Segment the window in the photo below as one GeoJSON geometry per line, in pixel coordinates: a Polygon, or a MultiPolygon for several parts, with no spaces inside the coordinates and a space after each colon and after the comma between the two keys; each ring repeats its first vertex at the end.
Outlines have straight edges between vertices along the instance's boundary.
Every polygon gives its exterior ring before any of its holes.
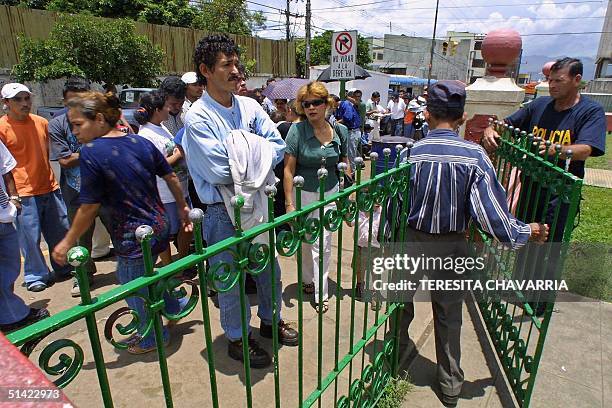
{"type": "Polygon", "coordinates": [[[481,50],[482,48],[482,41],[476,41],[474,46],[474,50],[481,50]]]}
{"type": "Polygon", "coordinates": [[[607,60],[608,62],[604,61],[602,68],[601,77],[605,77],[608,78],[612,77],[612,62],[609,61],[611,60],[607,60]]]}
{"type": "Polygon", "coordinates": [[[383,53],[377,53],[376,58],[378,60],[383,60],[383,53]]]}
{"type": "Polygon", "coordinates": [[[485,66],[485,61],[482,59],[474,59],[472,63],[472,67],[477,68],[484,68],[485,66]]]}

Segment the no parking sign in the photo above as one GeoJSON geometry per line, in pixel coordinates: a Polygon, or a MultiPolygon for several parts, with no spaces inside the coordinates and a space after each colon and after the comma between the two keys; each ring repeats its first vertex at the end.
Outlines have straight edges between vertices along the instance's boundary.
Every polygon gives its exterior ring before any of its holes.
{"type": "Polygon", "coordinates": [[[331,57],[331,79],[340,80],[351,80],[355,78],[356,53],[357,45],[357,31],[341,31],[339,32],[334,32],[332,36],[331,57]]]}

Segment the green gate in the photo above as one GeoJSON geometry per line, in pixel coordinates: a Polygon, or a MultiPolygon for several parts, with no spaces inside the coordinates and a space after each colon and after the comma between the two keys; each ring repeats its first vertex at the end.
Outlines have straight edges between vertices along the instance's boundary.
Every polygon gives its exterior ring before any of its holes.
{"type": "MultiPolygon", "coordinates": [[[[240,208],[244,202],[240,196],[233,200],[236,223],[235,236],[205,248],[202,241],[202,211],[193,209],[191,215],[195,230],[195,253],[157,270],[152,263],[149,229],[141,228],[139,234],[146,262],[144,276],[92,298],[85,272],[80,266],[88,257],[87,251],[78,246],[69,253],[69,261],[76,266],[81,292],[81,304],[8,335],[9,340],[29,354],[40,339],[69,325],[85,320],[90,345],[85,348],[68,338],[55,340],[44,347],[38,358],[40,366],[60,388],[75,382],[86,358],[93,360],[104,406],[111,407],[119,391],[110,387],[96,315],[109,315],[103,337],[117,350],[128,348],[125,338],[136,332],[140,317],[131,309],[116,306],[143,289],[148,293],[142,296],[148,311],[148,330],[154,333],[158,344],[162,344],[162,316],[169,321],[185,319],[199,307],[202,315],[206,378],[194,375],[192,387],[210,390],[204,406],[225,406],[224,391],[237,384],[239,376],[219,378],[217,365],[228,356],[214,353],[214,334],[211,327],[211,303],[205,295],[209,289],[227,290],[239,284],[243,341],[248,338],[243,280],[246,274],[257,275],[269,267],[275,282],[277,254],[283,265],[283,275],[291,274],[297,281],[297,315],[295,321],[299,335],[298,348],[279,348],[277,330],[272,330],[273,385],[266,389],[267,404],[260,401],[261,393],[253,394],[253,373],[248,363],[246,341],[243,350],[245,361],[241,371],[246,406],[351,407],[374,407],[390,380],[398,375],[399,354],[397,333],[390,331],[390,319],[397,319],[402,308],[397,303],[357,300],[357,264],[363,264],[366,288],[369,282],[373,238],[382,243],[403,241],[407,217],[390,217],[391,231],[400,235],[385,238],[382,228],[376,233],[373,227],[375,205],[381,204],[380,226],[386,223],[388,205],[407,215],[410,164],[390,164],[391,150],[384,149],[384,172],[376,174],[377,155],[372,152],[369,175],[363,171],[363,161],[358,159],[355,184],[327,197],[323,193],[327,171],[320,169],[320,200],[305,207],[301,206],[301,178],[294,179],[297,211],[275,219],[273,212],[275,187],[267,187],[269,221],[244,232],[240,226],[240,208]],[[307,304],[299,284],[302,280],[302,244],[319,242],[322,249],[323,229],[333,232],[336,238],[335,263],[330,261],[331,300],[328,314],[314,312],[307,304]],[[163,296],[166,292],[177,298],[189,298],[180,314],[169,315],[165,312],[163,296]],[[368,246],[359,250],[357,244],[359,231],[358,216],[361,211],[367,218],[368,246]],[[233,264],[213,264],[206,270],[206,260],[224,251],[231,251],[233,264]],[[198,280],[182,281],[176,278],[182,271],[197,265],[198,280]],[[292,228],[277,235],[274,229],[286,223],[292,228]],[[267,238],[266,245],[253,241],[260,236],[267,238]],[[318,211],[318,219],[307,216],[318,211]],[[324,210],[328,204],[335,204],[335,208],[324,210]],[[282,386],[288,377],[293,383],[282,386]],[[118,322],[130,318],[128,325],[118,322]]],[[[495,124],[502,138],[495,160],[498,177],[503,183],[518,218],[528,222],[534,221],[537,215],[527,210],[541,201],[546,208],[552,196],[558,196],[569,208],[566,224],[557,226],[558,209],[551,230],[562,228],[564,243],[569,241],[578,206],[582,181],[556,166],[558,157],[539,157],[537,151],[541,140],[500,123],[495,124]],[[517,180],[521,181],[521,193],[516,190],[517,180]]],[[[547,302],[543,316],[539,317],[530,302],[506,303],[496,292],[474,292],[488,330],[515,396],[521,405],[528,407],[552,311],[553,302],[547,302]]],[[[490,278],[510,278],[517,266],[514,254],[472,228],[471,241],[484,241],[490,278]]],[[[159,371],[166,406],[173,406],[175,401],[166,348],[157,347],[159,371]]],[[[338,169],[341,181],[345,169],[341,164],[338,169]]],[[[273,326],[278,324],[275,310],[273,326]]],[[[276,304],[274,287],[272,305],[276,304]]]]}
{"type": "MultiPolygon", "coordinates": [[[[483,249],[488,261],[487,279],[502,280],[531,277],[539,274],[534,257],[543,256],[542,265],[557,259],[552,276],[557,279],[561,276],[567,244],[570,240],[578,210],[582,185],[582,180],[568,172],[572,154],[568,151],[564,160],[560,160],[561,145],[555,145],[555,155],[539,155],[540,145],[550,148],[551,143],[499,121],[493,123],[501,139],[493,161],[498,177],[507,192],[509,205],[516,217],[525,222],[549,222],[550,229],[549,242],[558,242],[558,244],[547,244],[545,248],[523,257],[516,256],[516,252],[504,247],[472,228],[471,241],[484,241],[483,249]],[[553,237],[555,230],[557,237],[553,237]]],[[[486,290],[473,291],[486,326],[515,397],[520,406],[528,407],[534,388],[535,380],[554,306],[554,299],[543,299],[539,301],[528,301],[524,292],[515,292],[516,301],[505,301],[499,292],[486,290]]]]}
{"type": "MultiPolygon", "coordinates": [[[[53,341],[44,347],[38,358],[40,367],[53,378],[56,386],[65,387],[77,379],[86,358],[93,359],[104,407],[112,407],[118,390],[111,389],[96,315],[108,315],[109,309],[135,294],[143,299],[148,312],[147,333],[153,332],[158,345],[162,344],[163,317],[170,322],[183,319],[201,307],[208,374],[205,382],[194,374],[194,388],[210,388],[210,398],[206,406],[224,406],[223,390],[228,390],[227,378],[221,385],[216,367],[220,359],[230,359],[224,354],[215,354],[211,326],[211,304],[205,295],[209,289],[221,291],[240,286],[244,365],[242,371],[246,406],[263,406],[253,393],[253,373],[248,363],[245,281],[245,274],[257,275],[269,267],[273,278],[282,271],[276,270],[275,255],[287,262],[293,259],[294,269],[282,273],[297,273],[297,326],[299,341],[297,348],[279,348],[277,330],[273,330],[273,402],[274,406],[374,407],[389,382],[398,372],[398,338],[389,329],[389,320],[397,318],[400,305],[387,302],[373,304],[368,300],[356,301],[357,267],[343,267],[342,262],[355,265],[357,261],[358,213],[369,214],[368,244],[373,238],[384,244],[383,228],[373,237],[373,211],[378,203],[382,208],[380,226],[385,224],[387,203],[393,202],[396,209],[400,193],[404,198],[403,203],[408,203],[409,164],[390,165],[391,150],[384,149],[384,173],[376,174],[376,153],[371,154],[370,177],[364,170],[364,162],[358,158],[355,184],[327,197],[323,194],[327,170],[320,169],[320,200],[305,207],[301,206],[301,176],[294,179],[297,211],[274,219],[273,207],[276,187],[267,186],[269,222],[242,231],[239,211],[244,202],[241,196],[232,200],[236,222],[235,236],[207,247],[202,242],[202,211],[195,209],[189,214],[194,224],[196,253],[158,269],[153,266],[150,243],[151,229],[143,225],[136,234],[141,243],[145,260],[145,275],[92,298],[85,270],[80,266],[89,256],[83,247],[75,247],[69,253],[69,262],[76,267],[81,293],[81,304],[8,335],[9,340],[29,354],[42,338],[78,321],[85,321],[90,344],[86,347],[66,338],[53,341]],[[327,315],[305,307],[304,296],[298,284],[302,281],[302,244],[319,241],[322,249],[323,229],[334,232],[337,240],[336,267],[330,262],[330,278],[336,282],[335,291],[330,284],[330,307],[327,315]],[[166,291],[176,298],[190,298],[180,314],[172,315],[165,313],[163,295],[166,291]],[[211,264],[206,271],[205,260],[224,251],[231,251],[233,264],[211,264]],[[198,281],[182,281],[176,278],[182,271],[195,265],[198,271],[198,281]],[[284,376],[297,378],[297,390],[280,386],[284,376]],[[275,234],[275,229],[286,222],[292,229],[275,234]],[[267,237],[269,245],[253,242],[258,236],[267,237]],[[317,322],[307,327],[307,315],[317,322]],[[320,221],[307,215],[318,211],[320,221]],[[327,204],[335,204],[335,208],[323,211],[327,204]],[[147,296],[136,292],[146,289],[147,296]]],[[[127,307],[120,307],[111,313],[104,328],[104,336],[118,351],[129,347],[125,338],[135,333],[141,316],[127,307]],[[130,323],[122,324],[117,321],[127,318],[130,323]]],[[[166,406],[171,407],[175,401],[166,347],[157,346],[157,358],[166,406]]],[[[342,163],[338,168],[341,181],[346,167],[342,163]]],[[[367,260],[373,255],[369,249],[363,249],[367,260]]],[[[275,310],[273,328],[278,326],[278,318],[275,310]]],[[[272,304],[276,305],[274,285],[272,304]]],[[[404,231],[405,218],[399,230],[404,231]]]]}

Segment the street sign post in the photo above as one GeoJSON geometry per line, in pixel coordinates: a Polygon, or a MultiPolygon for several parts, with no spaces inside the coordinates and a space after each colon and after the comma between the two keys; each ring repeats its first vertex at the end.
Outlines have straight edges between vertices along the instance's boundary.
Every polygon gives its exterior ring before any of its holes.
{"type": "Polygon", "coordinates": [[[331,57],[330,63],[331,67],[331,79],[340,80],[353,80],[355,77],[356,53],[357,47],[357,31],[342,31],[340,32],[334,32],[332,36],[331,57]]]}

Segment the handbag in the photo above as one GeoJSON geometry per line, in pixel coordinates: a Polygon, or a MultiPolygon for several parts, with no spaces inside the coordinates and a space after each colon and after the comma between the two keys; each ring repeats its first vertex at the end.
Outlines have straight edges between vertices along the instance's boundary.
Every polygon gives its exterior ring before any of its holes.
{"type": "MultiPolygon", "coordinates": [[[[353,185],[354,181],[352,177],[351,177],[345,173],[343,176],[343,180],[340,180],[340,173],[337,167],[336,168],[336,173],[339,180],[342,184],[343,188],[347,188],[353,185]]],[[[341,143],[342,143],[341,147],[341,151],[342,151],[344,146],[343,146],[347,141],[349,135],[345,135],[348,136],[344,138],[340,136],[341,143]]],[[[334,127],[334,132],[338,134],[338,135],[342,135],[341,131],[339,129],[337,124],[335,124],[334,127]]]]}

